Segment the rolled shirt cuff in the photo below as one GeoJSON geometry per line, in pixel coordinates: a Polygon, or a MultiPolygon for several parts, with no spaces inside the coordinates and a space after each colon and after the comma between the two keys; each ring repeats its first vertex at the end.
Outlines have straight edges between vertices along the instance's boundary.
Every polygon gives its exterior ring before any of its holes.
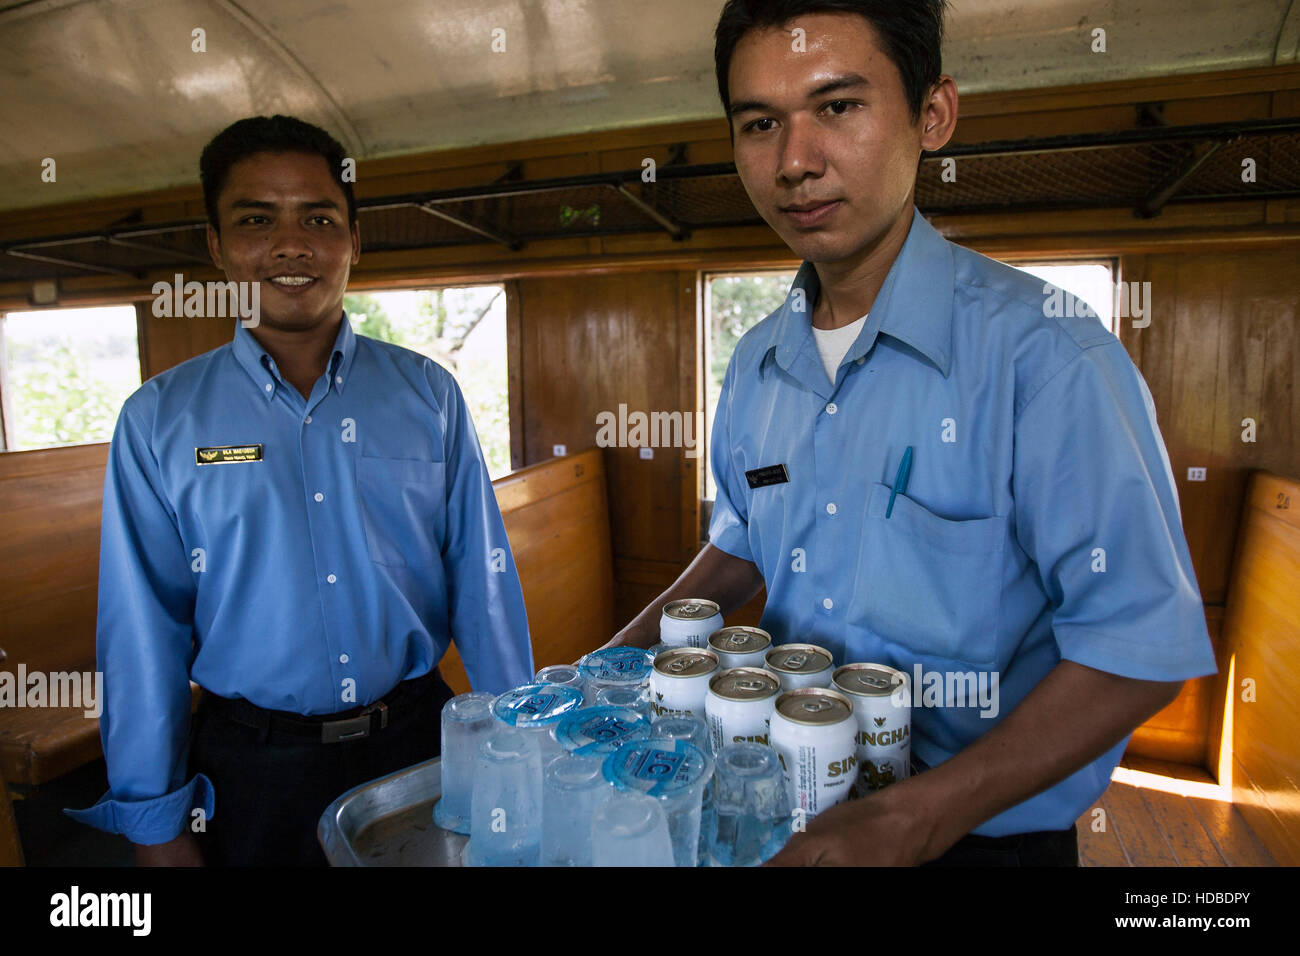
{"type": "Polygon", "coordinates": [[[179,789],[155,798],[140,800],[114,800],[110,791],[91,807],[81,810],[65,808],[63,812],[77,821],[107,832],[122,834],[135,844],[154,845],[169,842],[187,829],[193,810],[202,809],[207,820],[214,817],[215,800],[213,788],[208,778],[200,773],[179,789]]]}

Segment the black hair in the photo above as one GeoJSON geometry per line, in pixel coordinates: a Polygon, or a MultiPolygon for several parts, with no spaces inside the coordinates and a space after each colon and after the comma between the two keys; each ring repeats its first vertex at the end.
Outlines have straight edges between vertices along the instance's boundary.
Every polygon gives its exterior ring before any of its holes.
{"type": "Polygon", "coordinates": [[[219,232],[218,199],[233,165],[246,157],[260,153],[297,153],[322,156],[346,199],[349,227],[357,222],[353,183],[342,178],[345,148],[325,130],[291,116],[277,114],[271,117],[259,116],[242,119],[225,128],[206,145],[200,157],[200,175],[208,221],[219,232]]]}
{"type": "Polygon", "coordinates": [[[753,29],[779,26],[796,17],[819,13],[852,13],[864,17],[874,28],[885,53],[898,69],[913,123],[920,118],[924,97],[930,87],[937,83],[942,71],[941,51],[946,0],[726,0],[715,31],[715,64],[719,94],[725,111],[730,109],[728,73],[735,47],[746,33],[753,29]]]}

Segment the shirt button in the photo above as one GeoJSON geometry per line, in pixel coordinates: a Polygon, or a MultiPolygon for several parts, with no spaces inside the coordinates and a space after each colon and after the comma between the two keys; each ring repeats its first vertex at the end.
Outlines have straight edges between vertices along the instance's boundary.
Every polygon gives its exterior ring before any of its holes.
{"type": "Polygon", "coordinates": [[[350,660],[349,656],[345,653],[340,655],[339,662],[343,664],[347,664],[350,660]]]}
{"type": "Polygon", "coordinates": [[[834,605],[833,600],[829,598],[825,598],[822,603],[824,608],[828,610],[833,609],[834,605]]]}
{"type": "Polygon", "coordinates": [[[327,582],[331,584],[336,583],[337,579],[335,574],[332,573],[327,576],[327,582]]]}
{"type": "Polygon", "coordinates": [[[323,501],[324,497],[323,493],[318,492],[314,494],[314,499],[317,503],[323,501]]]}
{"type": "Polygon", "coordinates": [[[312,416],[308,415],[307,415],[304,420],[305,425],[306,424],[310,424],[312,421],[312,416]]]}
{"type": "Polygon", "coordinates": [[[826,412],[831,415],[837,414],[838,407],[834,402],[827,404],[826,408],[826,412]]]}
{"type": "Polygon", "coordinates": [[[265,391],[270,392],[272,391],[273,387],[272,383],[267,383],[265,386],[265,391]]]}
{"type": "Polygon", "coordinates": [[[837,512],[837,506],[832,502],[826,505],[826,510],[829,515],[835,515],[837,512]]]}
{"type": "Polygon", "coordinates": [[[863,357],[859,357],[856,361],[857,365],[861,366],[865,364],[865,356],[863,357]]]}
{"type": "Polygon", "coordinates": [[[336,376],[336,383],[341,385],[343,380],[341,376],[336,376]]]}

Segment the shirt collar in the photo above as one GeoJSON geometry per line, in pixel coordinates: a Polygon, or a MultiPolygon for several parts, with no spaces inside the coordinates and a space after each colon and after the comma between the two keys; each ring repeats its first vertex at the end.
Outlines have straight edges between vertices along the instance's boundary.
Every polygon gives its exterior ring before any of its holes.
{"type": "MultiPolygon", "coordinates": [[[[267,401],[273,397],[277,386],[284,384],[275,361],[245,326],[241,321],[236,326],[232,349],[237,360],[261,391],[267,401]]],[[[350,369],[356,350],[356,337],[345,311],[342,318],[328,365],[331,386],[342,392],[350,378],[350,369]]]]}
{"type": "MultiPolygon", "coordinates": [[[[915,209],[909,233],[876,298],[868,320],[845,359],[856,360],[870,351],[878,334],[888,335],[915,349],[947,377],[951,367],[952,319],[954,284],[954,267],[950,244],[915,209]]],[[[811,340],[811,317],[820,287],[814,264],[804,261],[778,314],[769,350],[775,350],[775,361],[789,372],[811,340]]]]}

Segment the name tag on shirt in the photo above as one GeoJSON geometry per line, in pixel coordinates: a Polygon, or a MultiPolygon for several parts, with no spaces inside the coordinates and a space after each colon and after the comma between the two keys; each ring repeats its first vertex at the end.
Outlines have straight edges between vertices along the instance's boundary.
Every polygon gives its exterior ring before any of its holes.
{"type": "Polygon", "coordinates": [[[226,446],[195,448],[195,455],[196,465],[206,465],[228,463],[255,462],[263,460],[263,447],[260,443],[251,445],[226,446]]]}
{"type": "Polygon", "coordinates": [[[785,483],[789,481],[787,470],[784,464],[780,464],[751,470],[745,473],[746,479],[750,488],[755,489],[770,485],[785,483]]]}

